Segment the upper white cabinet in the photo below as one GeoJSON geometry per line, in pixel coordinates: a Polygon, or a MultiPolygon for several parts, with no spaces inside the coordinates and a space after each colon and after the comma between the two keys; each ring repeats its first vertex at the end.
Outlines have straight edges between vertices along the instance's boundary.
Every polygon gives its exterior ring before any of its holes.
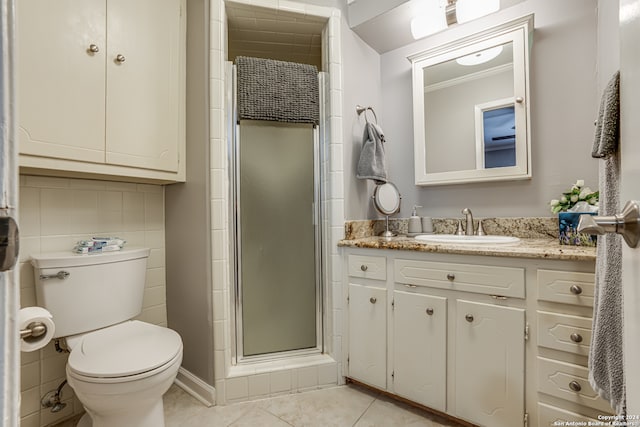
{"type": "Polygon", "coordinates": [[[171,182],[184,180],[184,127],[185,27],[186,17],[185,0],[65,0],[53,2],[46,0],[22,0],[17,3],[20,165],[27,170],[48,170],[55,174],[75,173],[171,182]]]}
{"type": "Polygon", "coordinates": [[[410,56],[413,72],[413,108],[415,181],[416,185],[430,185],[453,184],[483,181],[526,179],[531,177],[531,158],[529,104],[529,52],[533,27],[533,14],[447,44],[410,56]]]}

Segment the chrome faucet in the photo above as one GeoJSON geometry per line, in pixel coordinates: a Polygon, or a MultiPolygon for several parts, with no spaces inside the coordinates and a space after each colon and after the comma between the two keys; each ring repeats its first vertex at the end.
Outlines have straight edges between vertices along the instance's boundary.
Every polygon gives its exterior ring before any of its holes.
{"type": "Polygon", "coordinates": [[[462,212],[466,217],[466,222],[465,233],[468,237],[474,235],[474,222],[472,213],[470,209],[465,207],[462,211],[462,212]]]}

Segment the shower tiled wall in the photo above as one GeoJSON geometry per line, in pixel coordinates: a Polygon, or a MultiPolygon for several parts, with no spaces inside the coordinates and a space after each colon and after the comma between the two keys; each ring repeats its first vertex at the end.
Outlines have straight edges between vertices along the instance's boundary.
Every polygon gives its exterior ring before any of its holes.
{"type": "Polygon", "coordinates": [[[340,10],[281,0],[237,0],[238,3],[321,17],[328,20],[322,35],[323,70],[328,73],[328,88],[325,100],[324,146],[325,190],[323,196],[325,265],[324,292],[326,350],[329,355],[315,356],[296,362],[287,361],[271,362],[257,366],[232,366],[233,333],[231,278],[229,199],[229,177],[225,119],[225,86],[224,65],[227,55],[225,0],[212,0],[210,21],[211,150],[212,260],[214,315],[214,354],[216,399],[218,404],[223,404],[317,388],[337,383],[341,377],[342,307],[341,261],[336,244],[343,237],[344,223],[342,134],[342,91],[340,37],[341,15],[340,10]]]}
{"type": "MultiPolygon", "coordinates": [[[[22,308],[36,305],[34,274],[29,259],[32,254],[59,251],[70,251],[78,240],[94,236],[117,236],[127,240],[127,246],[149,247],[151,252],[148,262],[142,312],[138,318],[147,322],[166,326],[165,277],[164,187],[156,185],[33,176],[22,175],[20,179],[20,205],[19,209],[20,243],[20,300],[22,308]]],[[[83,411],[82,407],[69,386],[63,388],[63,400],[67,405],[62,411],[55,413],[40,408],[40,399],[47,392],[57,388],[64,379],[67,354],[57,353],[51,342],[43,349],[28,353],[21,353],[21,427],[43,427],[83,411]]]]}

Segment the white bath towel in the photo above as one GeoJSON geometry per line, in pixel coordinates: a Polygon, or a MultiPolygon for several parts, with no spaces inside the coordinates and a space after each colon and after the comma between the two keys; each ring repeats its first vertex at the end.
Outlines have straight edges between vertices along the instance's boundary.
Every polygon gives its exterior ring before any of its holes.
{"type": "MultiPolygon", "coordinates": [[[[613,409],[620,415],[626,415],[626,394],[623,358],[623,308],[621,275],[622,241],[621,236],[616,234],[608,234],[598,237],[596,268],[596,282],[593,317],[593,329],[589,357],[589,380],[592,387],[603,398],[609,401],[613,409]]],[[[599,184],[600,188],[599,215],[613,215],[619,213],[619,190],[620,170],[619,147],[619,73],[616,73],[604,91],[600,108],[592,156],[603,160],[599,166],[599,184]]]]}

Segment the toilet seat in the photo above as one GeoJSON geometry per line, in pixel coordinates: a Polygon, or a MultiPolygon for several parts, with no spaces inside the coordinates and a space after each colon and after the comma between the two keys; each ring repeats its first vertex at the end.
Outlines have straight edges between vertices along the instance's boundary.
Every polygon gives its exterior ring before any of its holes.
{"type": "Polygon", "coordinates": [[[165,365],[171,365],[177,358],[181,358],[182,344],[180,336],[174,330],[134,320],[122,323],[79,336],[66,339],[71,344],[72,350],[68,359],[67,369],[69,374],[91,381],[102,381],[111,382],[115,380],[124,381],[134,380],[151,375],[164,369],[165,365]]]}

